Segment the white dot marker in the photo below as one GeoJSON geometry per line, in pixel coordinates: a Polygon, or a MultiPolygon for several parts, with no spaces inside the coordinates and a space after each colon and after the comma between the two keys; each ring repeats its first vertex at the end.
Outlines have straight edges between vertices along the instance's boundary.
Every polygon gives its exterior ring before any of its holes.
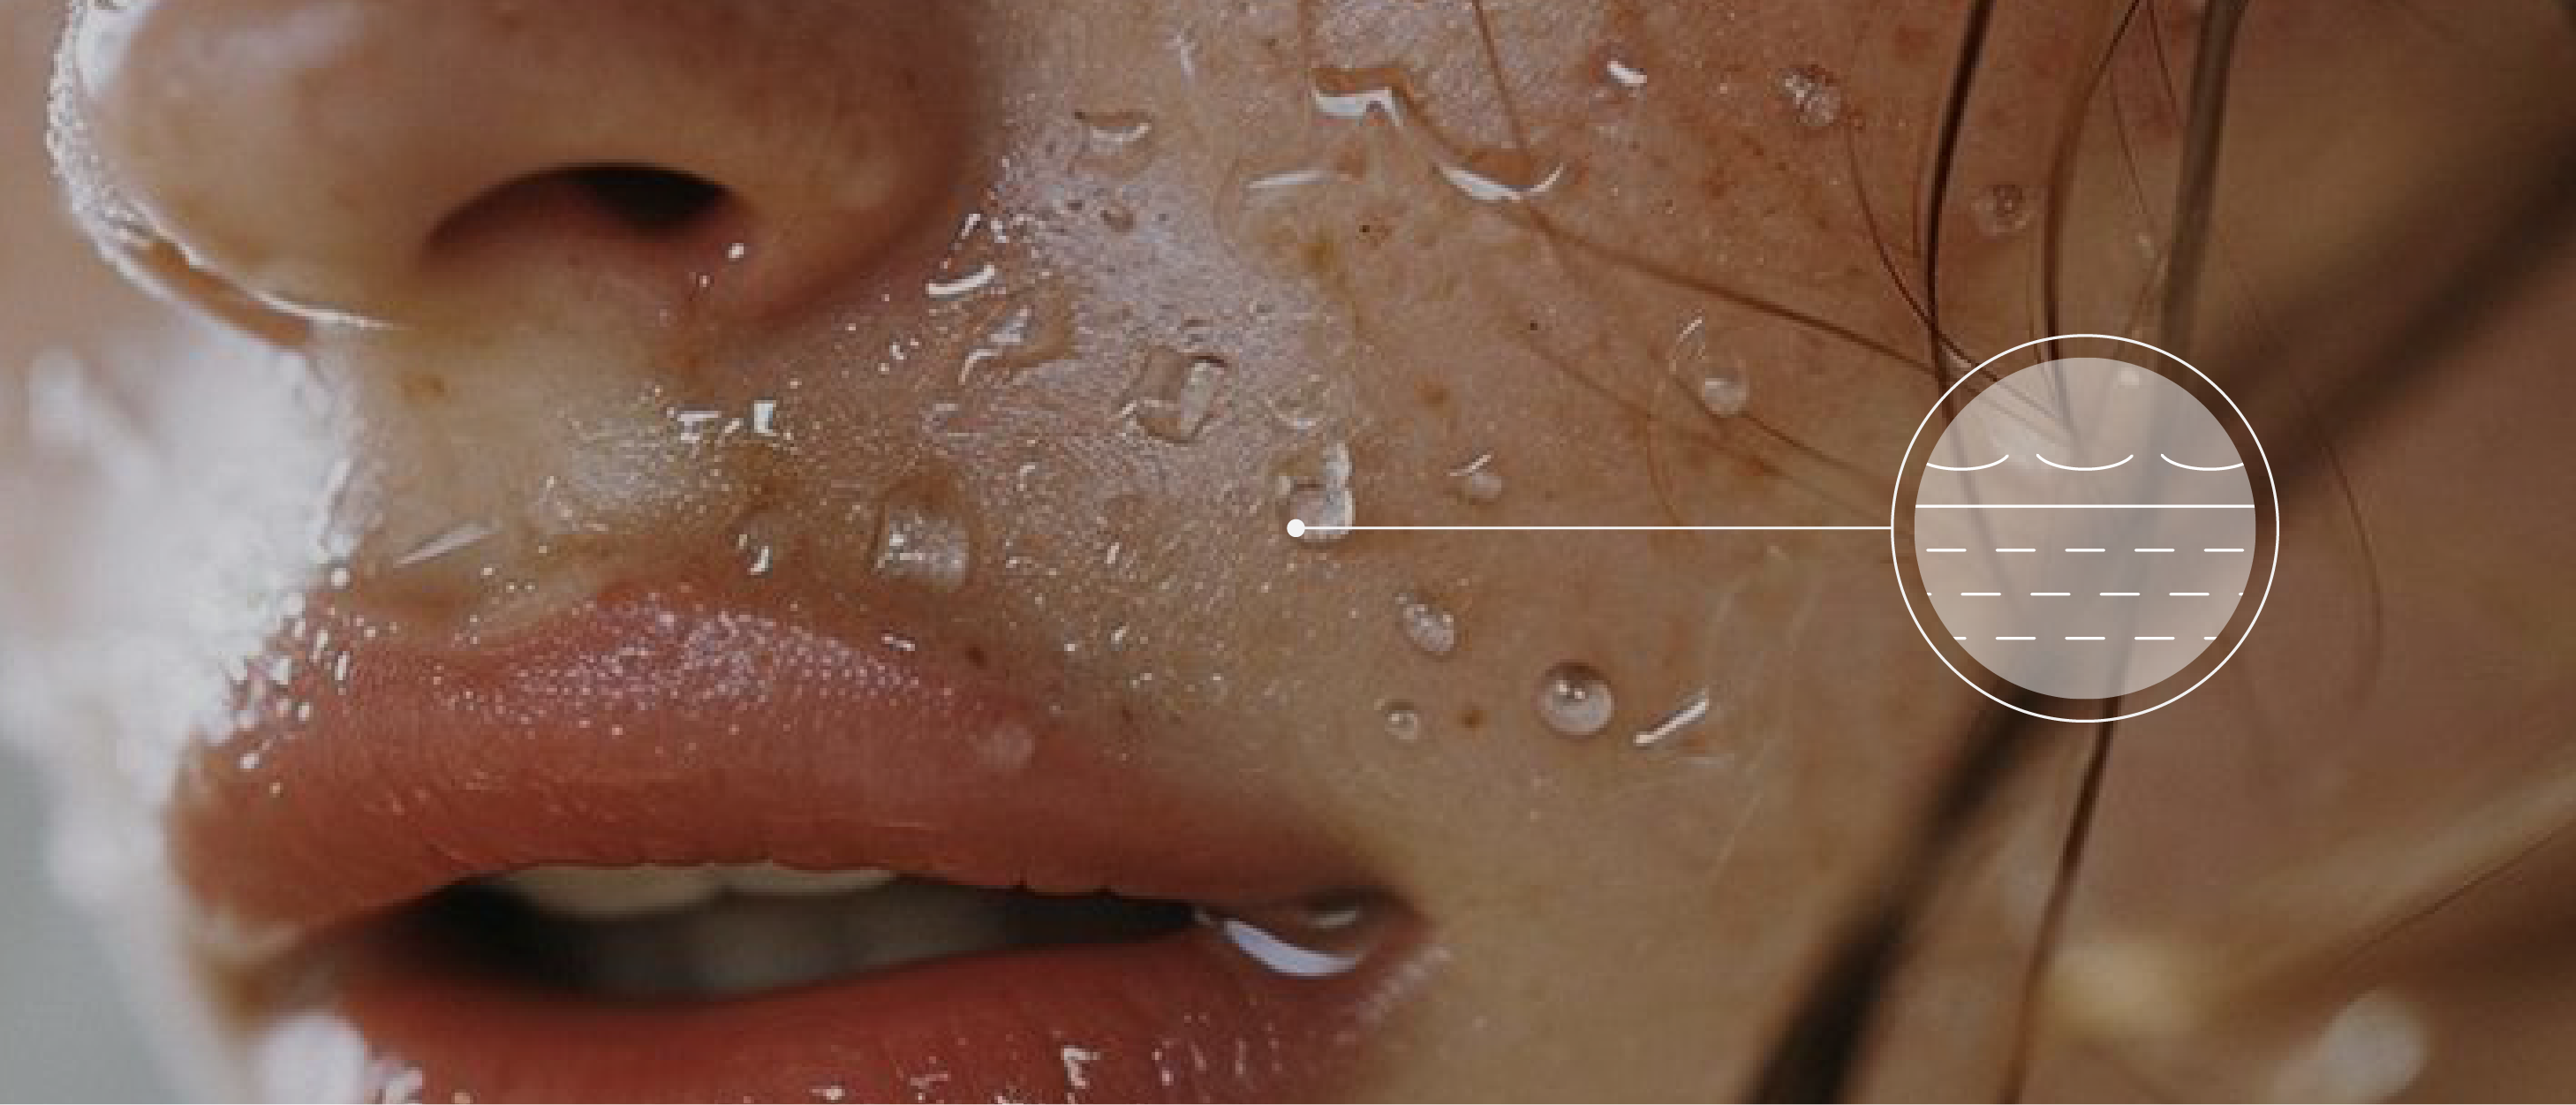
{"type": "Polygon", "coordinates": [[[1306,531],[1306,524],[1300,519],[1291,518],[1286,525],[1286,531],[1291,537],[1302,538],[1306,531]]]}

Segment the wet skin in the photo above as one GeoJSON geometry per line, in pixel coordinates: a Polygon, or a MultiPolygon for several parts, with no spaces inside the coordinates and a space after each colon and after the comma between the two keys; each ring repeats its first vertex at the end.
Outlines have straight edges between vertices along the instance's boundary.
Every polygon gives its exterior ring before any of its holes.
{"type": "MultiPolygon", "coordinates": [[[[1350,1091],[1366,1096],[1706,1096],[1746,1088],[1850,904],[1917,833],[1916,811],[1987,705],[1921,647],[1872,534],[1365,534],[1305,543],[1281,527],[1345,492],[1360,524],[1868,524],[1884,517],[1891,469],[1953,361],[2055,331],[2139,331],[2183,130],[2157,76],[2184,84],[2196,20],[2154,12],[2112,46],[2116,9],[2013,4],[1996,13],[1938,214],[1925,201],[1963,30],[1959,11],[1927,4],[1754,12],[1550,4],[1080,8],[557,3],[537,6],[224,0],[103,14],[72,52],[103,233],[141,276],[303,354],[341,407],[367,510],[352,513],[345,587],[314,581],[316,606],[449,648],[484,648],[615,585],[691,574],[751,603],[902,636],[997,673],[1144,765],[1320,825],[1424,922],[1421,980],[1376,1030],[1350,1091]],[[1569,739],[1541,706],[1546,673],[1570,661],[1598,670],[1614,704],[1599,731],[1569,739]],[[2046,215],[2070,104],[2108,56],[2122,118],[2080,130],[2062,224],[2046,215]],[[557,171],[607,162],[689,173],[721,194],[665,186],[607,202],[557,171]],[[1156,405],[1154,368],[1208,357],[1205,424],[1156,405]],[[1405,594],[1455,616],[1456,645],[1437,656],[1407,638],[1405,594]],[[964,552],[963,575],[885,556],[889,529],[964,552]],[[1708,715],[1642,747],[1634,738],[1704,691],[1708,715]],[[2068,278],[2052,298],[2031,290],[2052,237],[2068,278]],[[1469,494],[1455,472],[1486,455],[1501,494],[1469,494]],[[299,37],[280,22],[336,9],[345,22],[299,37]],[[486,531],[446,555],[418,556],[469,521],[486,531]],[[1954,351],[1924,333],[1929,300],[1954,351]],[[719,412],[704,433],[673,412],[719,412]]],[[[2249,304],[2345,293],[2394,309],[2421,289],[2348,287],[2354,257],[2398,240],[2431,189],[2570,120],[2530,97],[2569,49],[2543,5],[2505,5],[2455,50],[2407,49],[2405,14],[2265,7],[2245,31],[2243,93],[2257,104],[2329,103],[2377,122],[2372,142],[2326,143],[2297,110],[2246,110],[2243,163],[2348,186],[2231,191],[2224,284],[2191,343],[2221,355],[2262,333],[2249,304]],[[2424,102],[2488,104],[2519,126],[2462,127],[2424,102]]],[[[2026,954],[2079,740],[1995,801],[2016,813],[1958,884],[1912,994],[1949,1016],[1896,1022],[1874,1069],[1898,1093],[1988,1094],[2011,1046],[2026,954]]],[[[74,236],[12,221],[0,365],[61,345],[109,360],[101,335],[168,324],[81,266],[74,236]]],[[[2335,694],[2281,673],[2344,631],[2350,538],[2314,540],[2311,580],[2246,666],[2312,700],[2335,694]]],[[[2257,834],[2265,804],[2239,793],[2188,808],[2133,794],[2103,847],[2161,874],[2176,832],[2257,834]]],[[[2211,694],[2157,722],[2175,735],[2130,765],[2145,780],[2239,765],[2248,699],[2211,694]]],[[[2284,759],[2420,748],[2419,726],[2351,719],[2267,736],[2284,759]]],[[[2341,819],[2395,819],[2360,786],[2248,853],[2285,863],[2341,819]]],[[[2179,925],[2202,915],[2165,878],[2109,876],[2098,900],[2179,925]]],[[[184,403],[229,363],[121,374],[146,412],[184,403]]],[[[105,783],[102,823],[150,824],[166,778],[105,783]]],[[[80,528],[10,537],[12,556],[72,573],[80,528]]],[[[2564,704],[2540,673],[2508,665],[2478,701],[2564,704]]],[[[45,732],[53,746],[167,743],[168,733],[45,732]]],[[[14,157],[8,211],[38,210],[46,186],[14,157]]],[[[2405,518],[2438,496],[2392,483],[2379,516],[2405,518]]],[[[2456,443],[2463,431],[2427,415],[2405,439],[2456,443]]],[[[2042,1064],[2076,1093],[2120,1076],[2042,1064]]],[[[33,76],[10,137],[31,149],[33,76]]],[[[2458,702],[2462,686],[2430,682],[2407,701],[2458,702]]],[[[2564,526],[2514,553],[2544,565],[2564,526]]]]}

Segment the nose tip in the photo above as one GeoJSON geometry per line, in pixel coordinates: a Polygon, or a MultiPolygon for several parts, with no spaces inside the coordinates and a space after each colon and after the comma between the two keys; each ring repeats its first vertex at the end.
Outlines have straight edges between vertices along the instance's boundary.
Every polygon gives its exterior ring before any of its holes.
{"type": "Polygon", "coordinates": [[[681,297],[703,306],[719,268],[733,307],[773,304],[890,242],[938,190],[961,128],[949,120],[959,38],[934,28],[934,6],[851,0],[148,0],[86,7],[65,53],[64,103],[88,149],[67,164],[93,166],[114,207],[196,271],[189,280],[302,313],[403,321],[458,303],[545,303],[549,284],[583,298],[668,308],[681,297]]]}

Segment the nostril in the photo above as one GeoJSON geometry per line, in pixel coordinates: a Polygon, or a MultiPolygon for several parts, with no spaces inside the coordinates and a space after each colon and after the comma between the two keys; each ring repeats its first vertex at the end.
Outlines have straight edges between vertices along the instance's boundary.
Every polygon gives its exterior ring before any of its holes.
{"type": "Polygon", "coordinates": [[[452,257],[577,236],[641,246],[701,244],[709,228],[723,222],[736,203],[726,189],[703,178],[681,171],[643,165],[609,164],[561,168],[518,178],[489,190],[448,215],[433,231],[428,245],[433,256],[452,257]]]}
{"type": "Polygon", "coordinates": [[[586,192],[602,211],[641,235],[660,236],[680,232],[704,219],[727,199],[723,188],[686,173],[650,167],[611,165],[568,170],[566,174],[575,185],[586,192]]]}

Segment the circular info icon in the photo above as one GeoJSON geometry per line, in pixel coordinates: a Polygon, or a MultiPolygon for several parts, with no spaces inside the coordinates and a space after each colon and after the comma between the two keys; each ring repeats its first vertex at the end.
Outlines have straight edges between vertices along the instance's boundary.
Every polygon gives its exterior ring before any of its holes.
{"type": "Polygon", "coordinates": [[[1898,482],[1890,527],[1900,587],[1917,626],[1954,672],[1999,703],[2050,720],[2085,722],[2134,717],[2177,700],[2213,675],[2242,642],[2259,613],[2277,563],[2278,503],[2259,441],[2233,402],[2197,369],[2151,345],[2106,335],[2070,335],[2031,342],[1996,356],[1951,386],[1917,431],[1898,482]],[[2022,688],[2023,695],[1998,694],[1997,683],[2022,688]]]}

